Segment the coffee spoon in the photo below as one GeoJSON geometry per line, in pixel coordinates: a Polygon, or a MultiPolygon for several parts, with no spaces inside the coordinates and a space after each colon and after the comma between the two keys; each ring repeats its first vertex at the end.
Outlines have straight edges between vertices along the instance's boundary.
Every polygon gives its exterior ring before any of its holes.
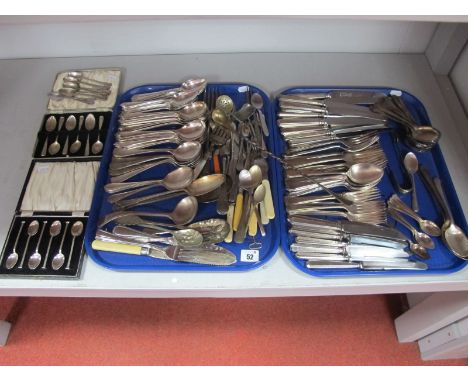
{"type": "Polygon", "coordinates": [[[90,151],[90,133],[95,127],[96,121],[94,115],[90,113],[86,116],[85,121],[85,129],[88,131],[84,155],[89,157],[90,151]]]}
{"type": "MultiPolygon", "coordinates": [[[[72,115],[68,117],[65,123],[65,127],[68,132],[69,132],[75,129],[77,121],[76,122],[76,117],[73,115],[72,115]]],[[[69,135],[68,133],[66,139],[62,153],[62,155],[67,155],[68,153],[69,139],[69,135]]]]}
{"type": "Polygon", "coordinates": [[[52,269],[56,271],[56,270],[60,269],[63,265],[65,260],[65,257],[63,253],[62,254],[62,249],[65,237],[66,236],[68,227],[70,222],[66,220],[65,224],[65,228],[62,237],[58,253],[52,258],[52,269]]]}
{"type": "Polygon", "coordinates": [[[390,215],[395,220],[407,228],[411,233],[416,242],[425,248],[429,249],[433,249],[435,246],[435,244],[431,238],[427,234],[418,231],[408,222],[395,210],[392,207],[386,210],[390,215]]]}
{"type": "Polygon", "coordinates": [[[82,221],[77,221],[72,225],[71,229],[71,233],[73,237],[71,246],[70,251],[65,269],[68,270],[70,269],[71,260],[73,255],[74,246],[76,237],[80,236],[82,234],[84,226],[82,221]]]}
{"type": "Polygon", "coordinates": [[[416,189],[415,175],[418,170],[419,165],[418,160],[415,154],[409,151],[405,156],[403,162],[406,170],[410,176],[411,180],[412,190],[412,208],[415,212],[419,212],[419,207],[416,189]]]}
{"type": "Polygon", "coordinates": [[[103,146],[103,142],[100,141],[100,134],[104,119],[104,116],[100,115],[102,116],[99,116],[98,138],[97,141],[94,142],[91,148],[91,152],[95,155],[98,155],[102,150],[103,146]]]}
{"type": "Polygon", "coordinates": [[[12,252],[11,253],[7,258],[6,263],[6,268],[9,269],[13,268],[17,261],[19,256],[16,250],[19,238],[21,235],[25,222],[26,221],[22,221],[18,232],[15,241],[12,252]]]}
{"type": "Polygon", "coordinates": [[[55,141],[49,146],[48,151],[50,155],[56,155],[60,150],[61,146],[58,140],[64,121],[64,117],[62,115],[59,119],[58,129],[57,132],[55,141]]]}
{"type": "Polygon", "coordinates": [[[79,135],[83,124],[84,118],[84,116],[80,114],[78,126],[76,139],[72,144],[70,147],[70,153],[74,154],[76,153],[80,150],[81,146],[81,142],[79,139],[79,135]]]}
{"type": "Polygon", "coordinates": [[[40,264],[42,259],[42,257],[40,253],[39,254],[39,249],[42,239],[45,227],[46,227],[48,221],[44,221],[43,224],[39,238],[35,251],[30,257],[28,261],[28,268],[32,270],[36,269],[40,264]]]}
{"type": "Polygon", "coordinates": [[[62,225],[60,221],[59,220],[55,220],[51,225],[49,229],[49,236],[50,236],[45,257],[44,262],[41,268],[46,269],[48,259],[51,245],[53,238],[60,234],[62,225]]]}
{"type": "MultiPolygon", "coordinates": [[[[28,250],[29,244],[31,237],[35,236],[37,233],[39,229],[40,224],[37,220],[33,220],[29,225],[27,231],[28,237],[27,239],[25,248],[22,255],[21,261],[18,267],[18,269],[22,269],[26,255],[28,250]]],[[[9,263],[13,265],[10,267],[13,267],[16,263],[16,261],[13,262],[13,260],[9,263]]],[[[8,264],[8,258],[7,260],[7,266],[8,264]]]]}

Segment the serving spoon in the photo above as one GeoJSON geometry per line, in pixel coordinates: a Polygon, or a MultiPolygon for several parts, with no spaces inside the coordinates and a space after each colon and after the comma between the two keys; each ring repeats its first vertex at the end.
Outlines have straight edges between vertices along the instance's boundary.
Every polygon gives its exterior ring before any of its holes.
{"type": "Polygon", "coordinates": [[[170,172],[162,179],[138,182],[120,183],[108,183],[105,187],[106,192],[113,194],[109,196],[108,200],[110,203],[114,203],[127,197],[157,186],[161,186],[169,190],[181,190],[187,187],[189,187],[193,180],[193,168],[182,166],[170,172]],[[124,191],[127,189],[132,189],[129,191],[124,191]]]}
{"type": "Polygon", "coordinates": [[[118,211],[105,215],[103,219],[99,222],[98,227],[102,227],[112,221],[121,218],[135,216],[160,217],[165,217],[171,220],[178,225],[184,225],[190,223],[194,218],[198,210],[198,203],[196,198],[192,196],[187,196],[179,201],[173,211],[169,213],[161,213],[137,211],[118,211]]]}
{"type": "Polygon", "coordinates": [[[204,195],[218,189],[225,181],[225,174],[211,174],[199,178],[193,181],[190,185],[183,189],[179,190],[171,190],[128,200],[119,201],[114,204],[120,208],[125,209],[161,201],[186,194],[193,197],[204,195]]]}

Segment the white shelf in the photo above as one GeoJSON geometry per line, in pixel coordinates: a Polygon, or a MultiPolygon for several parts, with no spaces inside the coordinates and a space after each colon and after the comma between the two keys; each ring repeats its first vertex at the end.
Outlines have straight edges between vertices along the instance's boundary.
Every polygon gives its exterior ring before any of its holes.
{"type": "MultiPolygon", "coordinates": [[[[107,67],[122,67],[126,69],[123,86],[125,90],[134,86],[151,83],[178,82],[192,76],[203,76],[212,82],[248,82],[273,95],[288,87],[303,85],[326,86],[385,86],[405,89],[420,99],[425,104],[433,124],[442,131],[441,147],[464,210],[468,208],[468,180],[466,176],[467,151],[463,139],[457,130],[425,55],[372,54],[294,54],[262,53],[258,54],[227,54],[131,56],[15,60],[0,60],[0,116],[0,129],[2,136],[0,143],[0,158],[2,191],[0,205],[3,213],[0,217],[0,242],[4,241],[18,197],[27,172],[38,127],[45,110],[47,93],[57,72],[72,68],[107,67]]],[[[442,276],[418,276],[339,278],[327,279],[310,277],[292,266],[280,249],[272,260],[259,269],[244,273],[187,273],[167,272],[139,273],[115,272],[103,268],[86,258],[81,278],[76,280],[41,280],[0,278],[0,295],[33,296],[137,297],[237,297],[395,293],[468,290],[468,268],[459,272],[442,276]]]]}

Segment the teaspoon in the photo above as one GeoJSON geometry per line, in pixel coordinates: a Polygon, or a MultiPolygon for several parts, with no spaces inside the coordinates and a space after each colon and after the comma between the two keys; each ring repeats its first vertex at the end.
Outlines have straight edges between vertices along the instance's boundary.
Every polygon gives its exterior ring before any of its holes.
{"type": "Polygon", "coordinates": [[[48,259],[51,245],[53,238],[60,234],[62,225],[60,221],[56,219],[51,225],[49,229],[49,236],[50,236],[45,257],[44,262],[41,268],[46,269],[48,259]]]}
{"type": "Polygon", "coordinates": [[[78,152],[80,150],[81,146],[81,142],[79,139],[79,135],[83,124],[84,118],[82,115],[80,115],[79,120],[78,126],[76,139],[72,144],[70,148],[70,153],[74,154],[78,152]]]}
{"type": "MultiPolygon", "coordinates": [[[[27,253],[31,237],[35,236],[37,233],[39,229],[40,224],[37,220],[33,220],[29,225],[27,231],[28,237],[27,239],[25,248],[22,255],[21,261],[18,267],[20,269],[22,269],[24,263],[25,257],[27,253]]],[[[14,263],[13,266],[15,265],[14,263]]]]}
{"type": "Polygon", "coordinates": [[[71,260],[73,255],[74,246],[76,237],[80,236],[82,234],[83,230],[83,223],[81,221],[77,221],[72,225],[71,229],[71,233],[73,237],[69,255],[68,258],[67,264],[65,269],[68,270],[70,269],[71,260]]]}
{"type": "Polygon", "coordinates": [[[98,137],[97,141],[94,142],[91,148],[91,152],[95,155],[98,155],[102,150],[103,146],[103,142],[100,141],[100,134],[104,119],[105,118],[101,115],[99,118],[98,137]]]}
{"type": "Polygon", "coordinates": [[[262,128],[263,133],[265,136],[269,136],[268,126],[267,126],[266,122],[265,117],[262,111],[263,105],[264,105],[263,98],[259,93],[253,93],[250,101],[252,105],[257,111],[260,120],[260,124],[262,128]]]}
{"type": "Polygon", "coordinates": [[[25,222],[26,221],[22,221],[20,227],[20,228],[16,237],[13,249],[11,254],[7,257],[6,264],[6,268],[9,269],[13,268],[17,261],[19,256],[16,250],[19,238],[21,235],[25,222]]]}
{"type": "Polygon", "coordinates": [[[404,166],[409,175],[410,175],[412,187],[412,207],[415,212],[419,212],[419,208],[416,189],[415,179],[415,175],[418,170],[418,160],[415,154],[409,151],[404,158],[404,166]]]}
{"type": "Polygon", "coordinates": [[[427,234],[418,231],[408,222],[395,210],[390,207],[387,211],[395,220],[407,228],[412,234],[416,242],[425,248],[430,249],[434,249],[435,245],[432,239],[427,234]]]}
{"type": "Polygon", "coordinates": [[[49,146],[48,151],[50,155],[56,155],[60,150],[61,146],[58,140],[64,121],[64,117],[62,115],[59,119],[59,123],[55,141],[49,146]]]}
{"type": "Polygon", "coordinates": [[[84,156],[89,156],[90,152],[89,150],[90,148],[90,133],[95,127],[96,122],[95,118],[93,114],[88,114],[85,119],[85,127],[88,132],[87,137],[84,156]]]}
{"type": "Polygon", "coordinates": [[[66,220],[65,227],[62,237],[58,253],[53,257],[52,262],[52,270],[56,270],[60,269],[63,265],[65,260],[65,257],[63,253],[62,254],[62,249],[65,237],[67,232],[68,226],[70,222],[66,220]]]}
{"type": "Polygon", "coordinates": [[[40,253],[39,254],[39,249],[42,239],[45,227],[46,227],[48,221],[44,221],[43,224],[39,238],[35,251],[31,256],[28,261],[28,268],[32,270],[36,269],[40,264],[41,262],[42,257],[40,253]]]}
{"type": "MultiPolygon", "coordinates": [[[[76,117],[73,115],[72,115],[68,117],[65,123],[65,127],[68,132],[69,132],[75,129],[77,121],[76,122],[76,117]]],[[[67,155],[68,153],[69,139],[69,135],[68,133],[66,139],[62,153],[63,155],[67,155]]]]}

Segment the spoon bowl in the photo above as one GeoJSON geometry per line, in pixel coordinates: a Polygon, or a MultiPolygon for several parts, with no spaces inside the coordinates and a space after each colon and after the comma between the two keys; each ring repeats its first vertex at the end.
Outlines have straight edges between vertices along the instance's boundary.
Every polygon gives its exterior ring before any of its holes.
{"type": "Polygon", "coordinates": [[[45,128],[45,129],[47,132],[51,132],[54,131],[57,125],[57,121],[55,117],[56,116],[50,115],[46,121],[45,128]]]}
{"type": "Polygon", "coordinates": [[[351,182],[357,185],[363,186],[371,184],[376,184],[383,178],[384,172],[382,168],[378,166],[372,164],[366,163],[356,163],[351,166],[346,173],[347,176],[351,182]]]}
{"type": "Polygon", "coordinates": [[[229,96],[225,95],[220,95],[216,100],[216,109],[220,109],[221,110],[227,115],[231,114],[234,110],[235,105],[233,101],[229,96]]]}
{"type": "Polygon", "coordinates": [[[186,105],[179,110],[178,114],[181,119],[187,122],[197,119],[199,119],[203,117],[207,113],[208,109],[206,104],[202,101],[196,101],[186,105]]]}

